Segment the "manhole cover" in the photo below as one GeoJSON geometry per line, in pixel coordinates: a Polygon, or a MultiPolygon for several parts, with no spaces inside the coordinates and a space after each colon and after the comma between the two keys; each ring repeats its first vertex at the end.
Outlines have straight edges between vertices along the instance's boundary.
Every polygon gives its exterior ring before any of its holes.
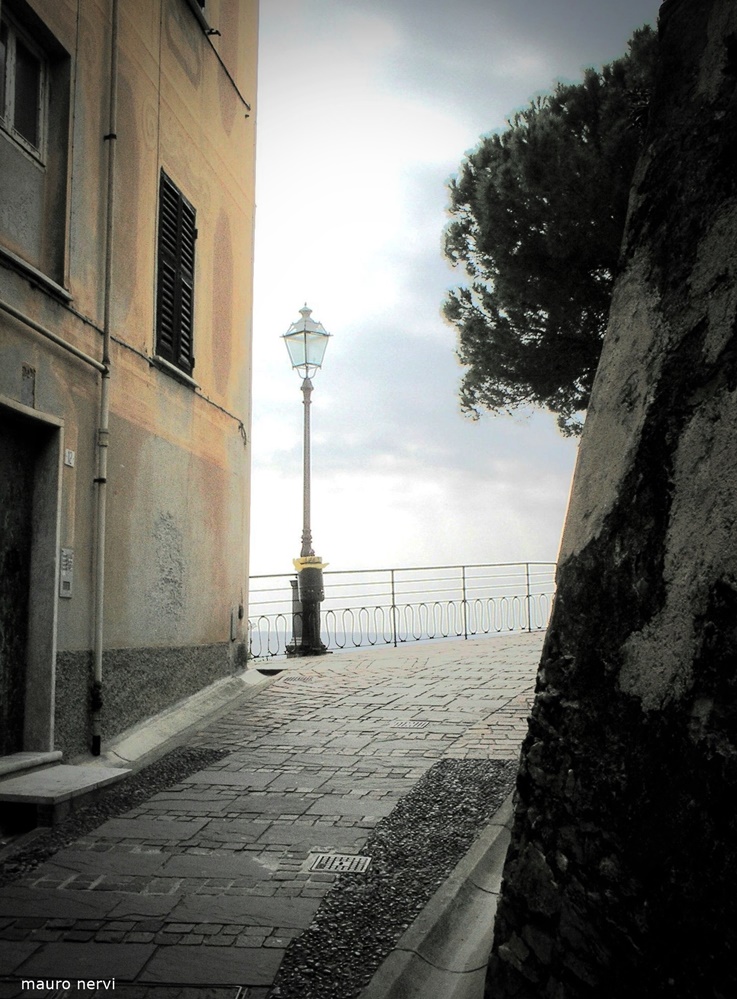
{"type": "Polygon", "coordinates": [[[392,727],[404,729],[422,729],[428,726],[428,720],[400,720],[393,723],[392,727]]]}
{"type": "Polygon", "coordinates": [[[310,676],[289,674],[285,678],[285,682],[305,682],[314,679],[310,676]]]}
{"type": "Polygon", "coordinates": [[[356,873],[364,872],[370,864],[371,858],[367,856],[330,854],[317,854],[312,856],[309,870],[327,872],[356,873]]]}

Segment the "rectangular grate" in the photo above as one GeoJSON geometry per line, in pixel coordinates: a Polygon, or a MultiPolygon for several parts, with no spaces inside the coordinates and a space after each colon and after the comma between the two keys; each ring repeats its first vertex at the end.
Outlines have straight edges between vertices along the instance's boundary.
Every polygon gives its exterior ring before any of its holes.
{"type": "Polygon", "coordinates": [[[422,729],[428,726],[428,720],[400,720],[394,722],[392,725],[393,728],[410,729],[422,729]]]}
{"type": "Polygon", "coordinates": [[[362,873],[370,866],[371,857],[358,855],[322,854],[317,854],[312,856],[309,870],[314,871],[348,873],[362,873]]]}

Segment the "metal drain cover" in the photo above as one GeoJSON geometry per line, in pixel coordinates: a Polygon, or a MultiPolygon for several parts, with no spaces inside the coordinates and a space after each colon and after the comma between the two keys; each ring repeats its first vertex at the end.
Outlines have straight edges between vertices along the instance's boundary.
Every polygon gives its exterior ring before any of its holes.
{"type": "Polygon", "coordinates": [[[393,722],[392,728],[411,729],[422,729],[428,726],[428,720],[401,720],[393,722]]]}
{"type": "Polygon", "coordinates": [[[362,873],[370,866],[371,858],[367,856],[331,854],[317,854],[312,856],[309,871],[349,873],[362,873]]]}

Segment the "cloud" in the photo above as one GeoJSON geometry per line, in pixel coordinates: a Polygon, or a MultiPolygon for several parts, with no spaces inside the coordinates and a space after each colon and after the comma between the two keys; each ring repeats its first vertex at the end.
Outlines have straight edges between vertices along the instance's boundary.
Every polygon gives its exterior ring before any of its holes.
{"type": "MultiPolygon", "coordinates": [[[[312,524],[315,549],[335,570],[380,567],[500,562],[555,559],[567,499],[569,475],[561,469],[548,469],[531,480],[526,462],[499,462],[495,471],[488,468],[456,468],[391,460],[383,464],[376,455],[366,468],[360,451],[355,451],[354,467],[323,474],[317,460],[312,493],[312,524]]],[[[254,522],[278,524],[279,532],[255,533],[252,545],[252,572],[290,572],[292,559],[298,554],[301,535],[301,481],[298,468],[292,472],[274,469],[260,473],[254,493],[254,522]]]]}
{"type": "Polygon", "coordinates": [[[602,63],[622,53],[632,30],[657,12],[658,0],[623,0],[617,5],[592,4],[590,0],[459,0],[272,0],[262,5],[258,132],[253,458],[252,571],[289,571],[300,541],[302,409],[298,375],[291,371],[280,337],[306,300],[333,337],[313,395],[313,521],[317,552],[341,568],[555,558],[577,446],[559,436],[552,416],[536,413],[519,419],[484,417],[476,424],[459,415],[458,389],[462,371],[455,356],[456,336],[439,314],[447,289],[462,280],[443,260],[441,246],[447,200],[446,182],[482,134],[504,126],[506,116],[563,75],[578,79],[581,66],[602,63]]]}

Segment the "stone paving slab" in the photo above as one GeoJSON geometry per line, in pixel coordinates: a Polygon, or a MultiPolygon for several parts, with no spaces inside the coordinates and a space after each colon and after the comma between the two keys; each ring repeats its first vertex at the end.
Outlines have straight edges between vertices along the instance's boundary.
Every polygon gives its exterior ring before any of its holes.
{"type": "Polygon", "coordinates": [[[181,900],[171,913],[172,922],[187,923],[235,924],[247,926],[292,927],[302,929],[308,926],[319,905],[319,900],[303,898],[222,897],[208,898],[190,896],[181,900]]]}
{"type": "Polygon", "coordinates": [[[300,672],[292,660],[283,674],[253,688],[257,693],[189,729],[188,745],[229,749],[228,756],[104,824],[0,892],[0,980],[21,968],[29,974],[119,979],[134,997],[186,995],[188,989],[244,988],[240,999],[264,999],[291,938],[307,928],[337,875],[308,871],[307,857],[316,852],[359,854],[375,824],[442,758],[513,759],[518,755],[532,698],[542,634],[533,634],[336,654],[316,659],[300,672]],[[421,729],[396,728],[399,720],[427,721],[421,729]]]}
{"type": "Polygon", "coordinates": [[[145,805],[145,814],[151,815],[155,814],[188,817],[223,817],[228,809],[228,801],[220,798],[215,798],[211,801],[191,800],[157,796],[145,805]]]}
{"type": "Polygon", "coordinates": [[[180,903],[182,896],[162,896],[140,895],[132,893],[116,893],[113,897],[114,905],[107,915],[110,922],[117,922],[124,920],[143,920],[153,917],[168,916],[176,906],[180,903]]]}
{"type": "Polygon", "coordinates": [[[361,797],[353,797],[336,793],[324,794],[320,799],[311,804],[306,814],[324,816],[328,815],[366,817],[380,817],[388,814],[394,807],[395,801],[380,802],[374,799],[361,797]]]}
{"type": "Polygon", "coordinates": [[[335,778],[335,769],[328,772],[321,770],[310,772],[304,770],[298,773],[280,774],[273,779],[269,785],[269,790],[295,790],[301,792],[308,792],[327,789],[328,785],[332,788],[335,778]]]}
{"type": "Polygon", "coordinates": [[[89,851],[69,849],[60,851],[45,866],[47,872],[51,874],[67,875],[74,872],[83,873],[92,870],[98,875],[115,874],[149,876],[161,871],[164,864],[169,858],[167,854],[155,853],[130,853],[117,851],[96,854],[93,860],[89,851]]]}
{"type": "Polygon", "coordinates": [[[223,785],[252,790],[262,790],[271,784],[278,775],[278,771],[270,772],[262,772],[246,770],[206,770],[190,775],[184,783],[188,784],[204,785],[209,788],[223,785]]]}
{"type": "Polygon", "coordinates": [[[175,820],[167,818],[150,819],[142,818],[120,818],[107,821],[95,831],[95,838],[99,840],[109,839],[115,841],[130,839],[139,839],[144,841],[185,842],[207,825],[207,819],[175,820]]]}
{"type": "Polygon", "coordinates": [[[9,974],[13,973],[38,950],[39,944],[28,942],[21,942],[0,940],[0,968],[3,974],[9,974]]]}
{"type": "Polygon", "coordinates": [[[226,842],[236,845],[243,845],[253,843],[263,831],[263,827],[254,823],[253,819],[247,818],[213,818],[208,821],[205,826],[195,838],[194,842],[198,843],[207,840],[221,843],[226,842]]]}
{"type": "MultiPolygon", "coordinates": [[[[103,917],[113,909],[117,900],[112,894],[87,892],[81,893],[38,889],[30,890],[14,885],[0,889],[0,916],[23,918],[45,916],[63,916],[73,919],[96,918],[103,917]]],[[[3,939],[4,931],[0,931],[0,939],[3,939]]]]}
{"type": "Polygon", "coordinates": [[[161,948],[149,963],[139,980],[146,983],[176,983],[184,981],[194,985],[232,985],[236,989],[243,986],[267,986],[273,981],[281,959],[281,953],[276,950],[258,947],[241,948],[225,951],[220,948],[204,945],[196,948],[181,946],[161,948]]]}
{"type": "Polygon", "coordinates": [[[238,800],[238,807],[241,811],[263,816],[301,815],[308,811],[313,802],[313,798],[307,798],[297,793],[286,794],[276,793],[268,795],[262,794],[257,795],[251,794],[241,796],[238,800]]]}
{"type": "Polygon", "coordinates": [[[169,856],[161,870],[161,876],[168,878],[241,878],[260,877],[263,873],[263,866],[249,856],[244,854],[226,855],[221,854],[211,855],[190,855],[169,856]]]}
{"type": "Polygon", "coordinates": [[[259,845],[270,844],[278,844],[296,849],[313,848],[318,851],[343,852],[351,853],[367,839],[367,829],[346,828],[323,824],[307,825],[273,823],[262,831],[257,841],[259,845]]]}
{"type": "Polygon", "coordinates": [[[61,943],[49,943],[43,946],[15,969],[20,978],[87,979],[120,979],[134,981],[153,954],[155,948],[148,945],[65,942],[61,943]]]}

